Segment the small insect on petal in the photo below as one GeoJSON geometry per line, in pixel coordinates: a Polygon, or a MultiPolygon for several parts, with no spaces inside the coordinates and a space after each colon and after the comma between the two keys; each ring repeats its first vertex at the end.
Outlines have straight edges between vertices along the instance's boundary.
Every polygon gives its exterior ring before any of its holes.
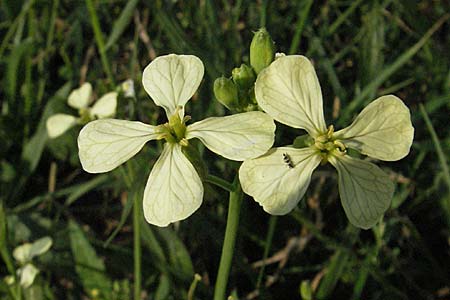
{"type": "Polygon", "coordinates": [[[283,153],[282,156],[283,154],[283,160],[286,165],[290,168],[294,168],[295,166],[290,157],[287,153],[283,153]]]}

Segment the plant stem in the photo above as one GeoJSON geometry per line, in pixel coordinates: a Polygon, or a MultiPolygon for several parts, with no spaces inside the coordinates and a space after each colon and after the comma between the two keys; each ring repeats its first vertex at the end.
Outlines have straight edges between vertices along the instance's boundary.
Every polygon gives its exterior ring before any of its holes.
{"type": "Polygon", "coordinates": [[[208,174],[204,180],[204,181],[215,185],[229,192],[233,192],[235,188],[234,185],[223,179],[213,175],[208,174]]]}
{"type": "Polygon", "coordinates": [[[225,300],[227,283],[231,267],[237,233],[239,222],[239,218],[243,195],[237,175],[234,182],[235,189],[231,193],[230,191],[228,212],[226,228],[221,257],[214,292],[214,300],[225,300]]]}
{"type": "Polygon", "coordinates": [[[134,246],[133,244],[134,252],[134,299],[139,300],[141,295],[141,257],[142,259],[141,251],[140,228],[141,209],[140,208],[140,197],[138,197],[139,193],[133,193],[134,202],[133,207],[133,230],[134,246]]]}
{"type": "Polygon", "coordinates": [[[262,266],[258,275],[256,286],[256,290],[260,290],[262,282],[265,268],[265,262],[268,256],[272,242],[277,222],[277,216],[273,215],[271,215],[269,221],[269,227],[266,239],[263,256],[263,262],[262,266]]]}
{"type": "Polygon", "coordinates": [[[96,42],[99,52],[103,68],[108,78],[109,82],[109,85],[112,89],[114,86],[114,80],[112,74],[106,54],[106,50],[104,41],[98,18],[95,9],[93,5],[92,0],[86,0],[86,4],[89,12],[92,26],[96,42]]]}

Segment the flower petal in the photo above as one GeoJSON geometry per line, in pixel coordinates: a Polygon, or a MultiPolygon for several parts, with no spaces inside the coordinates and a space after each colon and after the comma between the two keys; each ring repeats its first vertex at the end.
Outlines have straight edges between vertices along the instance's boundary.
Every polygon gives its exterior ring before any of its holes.
{"type": "Polygon", "coordinates": [[[77,118],[71,115],[63,114],[56,114],[54,115],[53,115],[48,118],[46,123],[47,133],[50,138],[55,138],[61,135],[66,132],[66,131],[72,127],[77,124],[77,118]]]}
{"type": "Polygon", "coordinates": [[[297,149],[290,147],[272,148],[267,154],[257,158],[244,161],[239,170],[239,176],[243,191],[253,197],[263,208],[266,212],[276,215],[281,215],[289,213],[303,197],[310,182],[312,173],[321,161],[321,157],[317,154],[317,150],[313,148],[307,148],[297,149]]]}
{"type": "Polygon", "coordinates": [[[191,55],[181,55],[169,54],[171,55],[161,56],[152,61],[144,70],[142,80],[144,88],[157,105],[161,106],[165,109],[167,117],[173,116],[178,106],[184,107],[186,103],[194,94],[200,84],[204,74],[204,67],[202,62],[198,57],[191,55]]]}
{"type": "Polygon", "coordinates": [[[39,272],[39,271],[35,266],[30,263],[28,264],[27,264],[22,268],[18,270],[20,274],[19,273],[20,279],[20,284],[23,288],[27,288],[31,286],[33,283],[35,278],[39,272]]]}
{"type": "Polygon", "coordinates": [[[377,223],[390,205],[394,190],[394,186],[388,175],[384,172],[376,165],[363,160],[352,158],[347,155],[340,157],[329,157],[329,161],[338,170],[339,191],[342,205],[347,216],[351,223],[356,226],[364,229],[368,229],[377,223]]]}
{"type": "Polygon", "coordinates": [[[32,257],[38,256],[48,251],[50,248],[53,242],[51,238],[47,236],[42,238],[41,238],[32,243],[31,248],[29,254],[31,259],[32,257]]]}
{"type": "Polygon", "coordinates": [[[95,103],[92,107],[90,113],[92,117],[95,117],[100,119],[105,118],[111,117],[115,115],[117,104],[117,92],[111,92],[104,95],[98,100],[95,103]]]}
{"type": "Polygon", "coordinates": [[[32,244],[30,243],[26,243],[16,247],[13,251],[13,258],[21,264],[23,264],[31,260],[32,258],[32,256],[30,254],[32,246],[32,244]]]}
{"type": "Polygon", "coordinates": [[[268,115],[262,112],[255,111],[222,117],[212,117],[188,126],[186,136],[187,139],[198,138],[212,151],[221,155],[228,159],[240,161],[262,155],[271,147],[274,141],[274,132],[276,127],[272,118],[268,115]]]}
{"type": "Polygon", "coordinates": [[[386,161],[396,161],[406,156],[409,152],[412,144],[414,133],[409,110],[402,101],[398,97],[391,95],[386,95],[375,100],[365,107],[350,126],[334,133],[335,138],[341,139],[344,144],[349,147],[358,150],[362,153],[371,157],[386,161]]]}
{"type": "Polygon", "coordinates": [[[255,85],[256,100],[261,108],[276,120],[292,127],[305,129],[313,138],[327,131],[324,119],[321,88],[314,69],[311,63],[306,57],[297,55],[291,55],[278,58],[268,67],[258,75],[255,85]]]}
{"type": "Polygon", "coordinates": [[[203,186],[200,178],[193,166],[181,151],[181,146],[177,144],[172,144],[166,143],[160,157],[155,164],[148,179],[147,184],[145,188],[143,205],[145,218],[148,223],[162,227],[174,222],[185,219],[195,212],[202,203],[203,195],[203,186]]]}
{"type": "Polygon", "coordinates": [[[80,88],[73,90],[70,94],[68,98],[68,105],[76,109],[85,108],[88,106],[92,93],[92,87],[90,83],[86,82],[80,88]]]}
{"type": "Polygon", "coordinates": [[[144,145],[148,141],[158,138],[158,127],[145,124],[140,122],[112,119],[104,119],[91,122],[84,126],[80,132],[78,139],[79,157],[84,170],[91,173],[100,173],[110,171],[123,163],[135,155],[144,145]]]}

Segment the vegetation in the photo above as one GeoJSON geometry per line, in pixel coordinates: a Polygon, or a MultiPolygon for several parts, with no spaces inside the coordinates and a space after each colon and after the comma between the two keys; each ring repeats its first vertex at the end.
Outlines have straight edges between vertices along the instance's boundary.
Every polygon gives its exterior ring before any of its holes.
{"type": "MultiPolygon", "coordinates": [[[[204,201],[199,210],[186,220],[164,228],[145,223],[141,209],[142,194],[149,173],[161,150],[162,142],[151,142],[135,157],[112,172],[95,175],[84,172],[78,158],[77,137],[81,126],[75,126],[57,139],[47,137],[46,120],[56,113],[77,114],[66,104],[69,93],[86,81],[92,84],[96,99],[111,91],[119,91],[117,118],[160,124],[166,121],[165,112],[150,100],[141,83],[143,68],[156,57],[170,53],[197,55],[205,64],[205,76],[198,92],[185,108],[194,121],[227,114],[226,108],[214,99],[214,80],[221,76],[230,77],[232,69],[250,61],[249,50],[254,31],[264,26],[275,42],[276,52],[305,55],[313,61],[323,91],[325,117],[339,129],[347,125],[366,104],[378,96],[392,93],[401,98],[411,111],[415,134],[410,154],[399,162],[378,164],[395,181],[396,189],[391,206],[380,223],[366,231],[350,225],[339,201],[336,172],[329,166],[315,172],[305,197],[291,214],[280,217],[270,216],[249,196],[244,197],[240,213],[237,241],[226,293],[236,299],[450,299],[450,70],[449,1],[426,1],[373,0],[367,1],[240,1],[129,1],[7,0],[0,3],[0,223],[0,295],[2,299],[211,299],[214,292],[227,219],[228,197],[224,189],[232,183],[240,163],[227,160],[196,144],[210,175],[206,177],[204,201]],[[14,249],[26,242],[32,243],[47,236],[52,238],[51,247],[35,255],[31,264],[41,271],[29,288],[11,282],[22,264],[13,257],[14,249]],[[135,97],[124,94],[120,84],[130,79],[134,81],[135,97]]],[[[304,132],[277,123],[276,146],[288,145],[304,132]]]]}

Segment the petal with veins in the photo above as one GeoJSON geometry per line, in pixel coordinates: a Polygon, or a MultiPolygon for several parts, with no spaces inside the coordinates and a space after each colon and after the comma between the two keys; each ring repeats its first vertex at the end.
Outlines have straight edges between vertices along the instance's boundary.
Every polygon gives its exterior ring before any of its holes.
{"type": "Polygon", "coordinates": [[[111,119],[104,119],[91,122],[84,126],[80,132],[78,139],[79,157],[84,170],[91,173],[100,173],[110,171],[125,162],[139,152],[146,142],[157,138],[159,134],[158,127],[145,124],[141,122],[111,119]]]}
{"type": "Polygon", "coordinates": [[[111,117],[115,115],[117,104],[117,92],[111,92],[104,95],[98,100],[95,103],[92,107],[90,113],[92,117],[101,118],[99,119],[111,117]]]}
{"type": "Polygon", "coordinates": [[[188,217],[196,211],[202,203],[203,195],[203,188],[201,180],[193,166],[181,151],[181,145],[166,143],[160,157],[154,165],[149,177],[145,188],[143,205],[145,220],[151,224],[163,227],[171,223],[182,220],[188,217]]]}
{"type": "Polygon", "coordinates": [[[364,154],[377,159],[388,161],[396,161],[406,156],[409,152],[413,141],[414,129],[411,122],[410,111],[398,97],[391,95],[386,95],[375,100],[365,107],[350,126],[334,133],[335,138],[341,139],[344,144],[349,147],[357,150],[364,154]]]}
{"type": "Polygon", "coordinates": [[[305,129],[312,137],[316,137],[327,131],[324,119],[321,88],[315,71],[311,63],[306,57],[297,55],[291,55],[278,58],[268,67],[258,75],[255,85],[256,100],[261,108],[276,120],[291,127],[305,129]]]}
{"type": "Polygon", "coordinates": [[[249,112],[223,117],[212,117],[193,124],[187,127],[186,139],[198,138],[212,151],[219,154],[228,159],[240,161],[262,155],[272,146],[274,139],[275,124],[270,116],[262,112],[249,112]]]}
{"type": "Polygon", "coordinates": [[[73,90],[70,94],[68,98],[68,105],[76,109],[87,108],[88,105],[92,94],[92,87],[90,83],[86,82],[80,88],[73,90]]]}
{"type": "Polygon", "coordinates": [[[72,127],[77,124],[77,118],[71,115],[65,114],[57,114],[50,116],[47,120],[46,125],[48,136],[51,138],[55,138],[61,135],[66,132],[66,131],[72,127]]]}
{"type": "Polygon", "coordinates": [[[390,205],[394,190],[394,186],[388,175],[384,172],[376,165],[363,160],[352,158],[347,155],[339,157],[333,156],[329,158],[330,163],[338,170],[338,181],[340,198],[346,214],[351,223],[356,226],[364,229],[368,229],[377,223],[390,205]]]}
{"type": "MultiPolygon", "coordinates": [[[[199,86],[203,77],[204,71],[203,63],[198,57],[191,55],[181,55],[169,54],[171,55],[161,56],[152,61],[144,70],[142,80],[144,88],[157,105],[161,106],[165,109],[167,117],[171,116],[175,113],[178,106],[184,107],[187,101],[192,97],[199,86]]],[[[179,114],[185,114],[182,109],[179,114]]]]}
{"type": "Polygon", "coordinates": [[[321,158],[313,147],[298,149],[290,147],[272,148],[267,154],[257,158],[244,161],[239,170],[239,178],[244,192],[252,196],[263,208],[266,212],[276,215],[283,215],[288,213],[294,208],[304,195],[311,179],[312,172],[319,165],[321,158]]]}

